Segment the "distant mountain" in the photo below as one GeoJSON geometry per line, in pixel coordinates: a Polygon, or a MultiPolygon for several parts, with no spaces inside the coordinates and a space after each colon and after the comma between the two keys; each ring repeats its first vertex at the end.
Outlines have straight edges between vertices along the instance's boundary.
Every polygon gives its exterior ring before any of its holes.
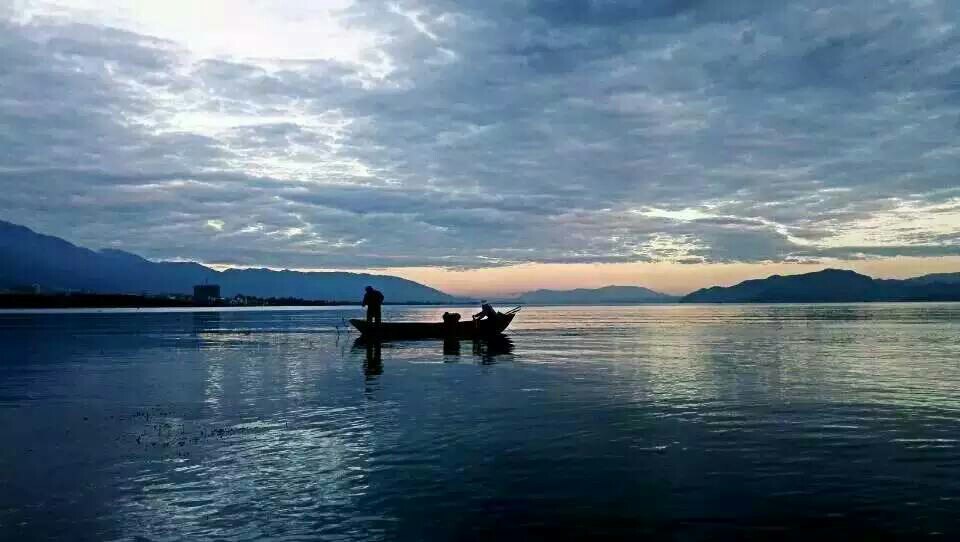
{"type": "Polygon", "coordinates": [[[906,280],[907,282],[915,284],[933,284],[937,283],[944,284],[960,284],[960,273],[939,273],[937,274],[930,274],[907,279],[906,280]]]}
{"type": "Polygon", "coordinates": [[[76,246],[60,238],[39,234],[22,226],[0,220],[0,289],[35,284],[46,290],[120,293],[191,294],[193,285],[204,283],[219,284],[225,298],[240,294],[262,297],[295,297],[310,299],[343,301],[362,298],[364,286],[371,285],[384,291],[388,302],[456,302],[456,298],[416,282],[392,276],[337,272],[314,272],[276,271],[265,269],[231,269],[220,272],[193,262],[155,262],[127,252],[110,249],[95,251],[76,246]]]}
{"type": "Polygon", "coordinates": [[[729,287],[712,287],[699,290],[685,296],[680,301],[686,303],[780,303],[803,302],[860,302],[883,301],[960,301],[960,283],[948,283],[940,281],[924,282],[924,277],[902,280],[888,280],[876,279],[848,270],[828,269],[817,272],[786,276],[774,275],[768,278],[748,280],[729,287]]]}
{"type": "Polygon", "coordinates": [[[540,304],[600,304],[623,303],[661,303],[677,301],[676,297],[665,294],[641,287],[631,286],[607,286],[602,288],[592,289],[554,290],[542,289],[521,294],[513,301],[521,303],[540,304]]]}

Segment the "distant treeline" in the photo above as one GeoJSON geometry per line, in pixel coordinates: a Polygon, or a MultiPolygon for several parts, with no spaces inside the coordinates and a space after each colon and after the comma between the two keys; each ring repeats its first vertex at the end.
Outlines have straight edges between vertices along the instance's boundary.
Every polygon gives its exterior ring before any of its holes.
{"type": "MultiPolygon", "coordinates": [[[[275,297],[263,298],[246,296],[207,303],[198,303],[185,296],[158,296],[127,294],[70,293],[35,294],[22,293],[0,293],[0,308],[12,309],[43,308],[149,308],[172,307],[221,307],[244,306],[322,306],[359,305],[359,301],[345,301],[311,300],[292,297],[275,297]]],[[[418,303],[394,303],[397,304],[432,305],[435,303],[416,302],[418,303]]]]}
{"type": "Polygon", "coordinates": [[[9,294],[0,294],[0,308],[118,308],[163,307],[186,307],[193,306],[192,302],[188,300],[136,295],[116,294],[28,294],[13,293],[9,294]]]}

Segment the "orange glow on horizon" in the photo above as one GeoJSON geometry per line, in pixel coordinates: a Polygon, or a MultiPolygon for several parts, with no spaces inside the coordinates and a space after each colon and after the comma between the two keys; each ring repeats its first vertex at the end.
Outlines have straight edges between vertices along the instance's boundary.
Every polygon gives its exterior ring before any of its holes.
{"type": "Polygon", "coordinates": [[[370,272],[393,275],[417,281],[451,294],[469,296],[505,296],[542,288],[555,289],[594,288],[611,285],[636,285],[675,295],[685,294],[700,288],[718,285],[726,286],[754,278],[762,278],[775,274],[789,275],[811,272],[829,268],[849,269],[877,278],[904,278],[932,273],[960,272],[960,256],[932,258],[900,257],[865,260],[830,260],[815,264],[777,263],[686,264],[666,263],[582,264],[526,264],[514,266],[464,270],[422,267],[416,268],[387,268],[370,270],[370,272]]]}

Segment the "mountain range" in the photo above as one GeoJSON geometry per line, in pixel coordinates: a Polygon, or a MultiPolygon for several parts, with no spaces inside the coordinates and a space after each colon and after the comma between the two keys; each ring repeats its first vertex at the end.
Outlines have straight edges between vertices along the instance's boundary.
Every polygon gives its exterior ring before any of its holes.
{"type": "Polygon", "coordinates": [[[607,286],[594,289],[556,290],[542,289],[524,293],[504,302],[523,304],[592,304],[639,303],[662,303],[675,302],[678,298],[642,287],[632,286],[607,286]]]}
{"type": "MultiPolygon", "coordinates": [[[[25,227],[0,220],[0,290],[35,284],[47,291],[83,291],[105,293],[190,294],[194,285],[207,283],[220,285],[224,298],[239,294],[261,297],[294,297],[304,299],[342,301],[358,299],[368,284],[385,292],[390,303],[462,303],[466,300],[413,281],[393,276],[343,272],[309,272],[262,269],[230,269],[218,271],[197,263],[151,261],[131,253],[113,249],[90,250],[56,237],[37,233],[25,227]]],[[[661,303],[678,301],[682,303],[754,303],[900,301],[960,301],[960,273],[938,273],[900,280],[876,279],[849,270],[828,269],[817,272],[748,280],[732,286],[704,288],[679,298],[636,286],[610,286],[594,289],[556,290],[537,290],[521,294],[502,303],[551,304],[661,303]]]]}
{"type": "Polygon", "coordinates": [[[190,294],[194,285],[207,283],[220,285],[223,297],[231,297],[238,294],[261,297],[293,297],[322,300],[360,300],[365,286],[371,285],[388,293],[388,302],[416,302],[447,303],[459,301],[455,297],[413,281],[391,276],[343,272],[320,272],[278,271],[266,269],[230,269],[218,271],[197,263],[187,262],[155,262],[127,252],[111,249],[96,251],[77,246],[57,237],[40,234],[20,225],[0,221],[0,289],[35,284],[48,291],[84,291],[105,293],[190,294]]]}
{"type": "Polygon", "coordinates": [[[788,276],[773,275],[767,278],[748,280],[729,287],[714,287],[698,290],[680,299],[681,303],[806,303],[831,302],[927,301],[960,301],[960,273],[935,274],[900,280],[876,279],[849,270],[827,269],[822,271],[788,276]]]}

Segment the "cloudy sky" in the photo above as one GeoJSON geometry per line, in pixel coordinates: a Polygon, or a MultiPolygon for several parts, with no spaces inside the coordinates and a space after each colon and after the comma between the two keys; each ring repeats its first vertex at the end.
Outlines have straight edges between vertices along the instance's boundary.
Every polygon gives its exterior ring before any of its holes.
{"type": "Polygon", "coordinates": [[[775,272],[798,272],[826,265],[851,267],[893,277],[960,268],[960,2],[953,0],[399,0],[268,1],[264,0],[0,0],[0,217],[90,247],[118,247],[156,259],[188,259],[220,265],[313,269],[386,269],[456,292],[516,291],[532,286],[642,284],[673,292],[775,272]]]}

